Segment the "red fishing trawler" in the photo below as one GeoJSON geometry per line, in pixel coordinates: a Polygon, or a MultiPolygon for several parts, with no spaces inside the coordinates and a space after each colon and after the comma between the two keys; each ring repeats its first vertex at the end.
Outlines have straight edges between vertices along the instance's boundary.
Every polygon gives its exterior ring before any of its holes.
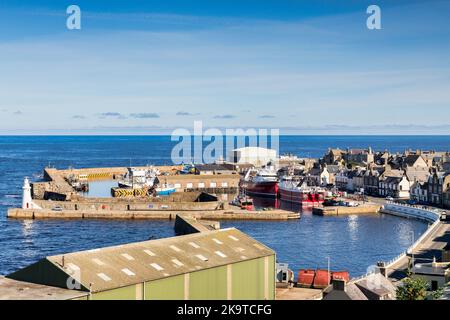
{"type": "Polygon", "coordinates": [[[250,169],[247,173],[242,183],[242,187],[248,194],[256,196],[276,198],[278,195],[278,178],[276,170],[272,167],[262,169],[258,170],[250,169]]]}

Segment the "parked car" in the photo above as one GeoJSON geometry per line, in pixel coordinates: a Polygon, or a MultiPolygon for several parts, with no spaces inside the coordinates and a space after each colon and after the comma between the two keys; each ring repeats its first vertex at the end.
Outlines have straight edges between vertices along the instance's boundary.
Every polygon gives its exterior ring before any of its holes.
{"type": "Polygon", "coordinates": [[[385,198],[387,201],[394,201],[394,198],[390,196],[389,196],[385,198]]]}
{"type": "Polygon", "coordinates": [[[56,206],[51,209],[54,211],[63,211],[63,208],[60,206],[56,206]]]}

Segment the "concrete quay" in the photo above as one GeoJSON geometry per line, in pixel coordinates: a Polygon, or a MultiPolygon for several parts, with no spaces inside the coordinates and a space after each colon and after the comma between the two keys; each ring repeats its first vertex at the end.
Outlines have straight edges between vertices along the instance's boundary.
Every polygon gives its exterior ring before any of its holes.
{"type": "Polygon", "coordinates": [[[401,255],[396,259],[385,266],[387,276],[391,281],[396,282],[401,280],[407,276],[406,271],[411,263],[414,256],[414,263],[430,263],[435,257],[439,262],[442,258],[442,250],[450,241],[450,222],[437,221],[429,230],[429,231],[423,238],[416,242],[409,251],[401,255]]]}
{"type": "Polygon", "coordinates": [[[381,210],[381,205],[373,204],[367,204],[355,207],[339,206],[333,206],[321,207],[313,208],[313,214],[326,216],[343,215],[366,214],[376,214],[381,210]]]}
{"type": "MultiPolygon", "coordinates": [[[[44,177],[45,181],[32,183],[32,195],[33,199],[44,199],[61,200],[63,201],[77,199],[81,197],[68,182],[69,177],[80,178],[82,175],[88,182],[104,180],[117,180],[122,178],[127,172],[129,168],[123,167],[113,167],[109,168],[90,168],[59,170],[52,168],[44,168],[44,177]]],[[[240,175],[236,173],[234,174],[203,174],[199,175],[193,174],[177,174],[178,170],[182,169],[182,166],[153,166],[162,174],[158,176],[161,183],[173,185],[177,191],[182,192],[201,191],[211,193],[236,193],[239,187],[240,175]]],[[[151,166],[145,167],[132,167],[140,170],[151,169],[151,166]]]]}
{"type": "Polygon", "coordinates": [[[279,220],[300,219],[300,214],[278,209],[263,211],[249,211],[231,208],[227,210],[214,210],[192,211],[152,210],[139,211],[101,210],[67,210],[57,211],[49,209],[27,209],[13,208],[8,210],[7,217],[18,219],[139,219],[174,220],[177,214],[185,214],[197,219],[218,220],[279,220]]]}
{"type": "Polygon", "coordinates": [[[202,220],[197,220],[197,219],[187,215],[177,215],[175,220],[174,229],[177,235],[183,235],[202,232],[206,232],[216,230],[220,230],[220,222],[216,221],[202,220]]]}

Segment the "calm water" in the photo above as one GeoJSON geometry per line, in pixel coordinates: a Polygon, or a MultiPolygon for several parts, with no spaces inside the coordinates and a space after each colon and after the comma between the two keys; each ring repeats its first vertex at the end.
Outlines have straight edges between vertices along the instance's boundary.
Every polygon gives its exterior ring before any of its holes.
{"type": "MultiPolygon", "coordinates": [[[[49,164],[58,168],[77,167],[121,166],[135,165],[156,164],[170,164],[170,153],[174,143],[166,136],[139,136],[135,137],[117,136],[99,137],[0,137],[0,247],[0,274],[6,274],[46,256],[74,251],[174,235],[172,223],[167,221],[111,221],[99,220],[79,221],[49,220],[33,221],[8,220],[5,213],[8,207],[20,206],[23,177],[28,175],[33,181],[41,178],[43,168],[49,164]]],[[[318,217],[305,213],[301,220],[286,222],[245,222],[241,221],[223,222],[222,227],[236,226],[276,250],[280,261],[288,262],[294,270],[303,267],[326,267],[326,256],[331,256],[332,268],[349,270],[353,276],[364,273],[367,267],[379,260],[387,260],[402,252],[410,243],[411,231],[417,236],[426,229],[426,225],[421,222],[394,217],[382,216],[318,217]]],[[[354,137],[350,136],[310,136],[304,137],[282,136],[280,140],[280,152],[315,157],[322,155],[329,146],[342,148],[371,146],[377,150],[389,149],[394,152],[410,148],[450,149],[450,136],[391,137],[383,136],[354,137]]]]}

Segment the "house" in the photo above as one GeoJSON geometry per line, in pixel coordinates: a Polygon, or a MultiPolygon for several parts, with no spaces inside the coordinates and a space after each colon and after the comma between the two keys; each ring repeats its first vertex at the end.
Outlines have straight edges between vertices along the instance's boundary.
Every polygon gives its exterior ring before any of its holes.
{"type": "Polygon", "coordinates": [[[428,163],[425,160],[421,155],[417,155],[415,154],[413,155],[408,155],[404,158],[403,159],[403,169],[405,169],[408,167],[428,171],[429,167],[428,163]]]}
{"type": "Polygon", "coordinates": [[[310,179],[314,181],[313,185],[322,186],[326,186],[330,184],[331,184],[331,179],[333,179],[329,172],[328,171],[327,166],[326,166],[322,168],[314,168],[309,171],[308,175],[310,179]]]}
{"type": "Polygon", "coordinates": [[[420,203],[428,203],[428,182],[421,182],[417,181],[413,183],[410,189],[410,197],[411,199],[419,202],[420,203]]]}
{"type": "Polygon", "coordinates": [[[442,249],[442,253],[441,256],[442,262],[446,262],[450,263],[450,243],[447,243],[445,247],[442,249]]]}
{"type": "Polygon", "coordinates": [[[446,193],[450,188],[450,174],[448,173],[435,171],[434,173],[430,175],[428,182],[428,201],[433,205],[440,206],[444,206],[444,194],[446,197],[445,202],[448,201],[446,193]]]}
{"type": "Polygon", "coordinates": [[[350,171],[343,169],[344,170],[340,170],[335,176],[335,184],[338,189],[344,191],[348,190],[349,186],[348,187],[349,181],[349,175],[351,171],[350,171]]]}
{"type": "Polygon", "coordinates": [[[446,262],[442,262],[438,263],[434,258],[432,263],[417,263],[412,269],[412,278],[420,278],[428,282],[432,291],[434,291],[440,288],[444,287],[449,280],[450,274],[450,263],[446,262]]]}
{"type": "Polygon", "coordinates": [[[329,148],[323,159],[324,163],[328,165],[332,165],[337,163],[343,160],[345,152],[346,151],[344,151],[340,149],[335,149],[329,148]]]}
{"type": "Polygon", "coordinates": [[[424,170],[418,168],[408,167],[405,170],[405,174],[410,182],[412,184],[416,182],[425,183],[423,182],[428,182],[429,177],[430,173],[428,169],[424,170]]]}
{"type": "Polygon", "coordinates": [[[374,162],[375,158],[375,156],[371,148],[366,149],[348,149],[344,157],[346,163],[360,163],[369,164],[374,162]]]}
{"type": "Polygon", "coordinates": [[[325,296],[323,300],[369,300],[358,287],[353,283],[348,283],[344,280],[338,279],[333,279],[332,290],[325,296]]]}
{"type": "Polygon", "coordinates": [[[396,288],[389,279],[388,279],[380,273],[373,273],[354,283],[357,284],[356,285],[366,297],[370,300],[396,300],[396,288]]]}
{"type": "Polygon", "coordinates": [[[346,191],[360,191],[363,187],[363,179],[361,179],[361,183],[359,184],[358,185],[356,179],[363,176],[361,174],[361,169],[359,168],[360,169],[348,170],[342,169],[335,177],[335,182],[336,186],[339,190],[346,191]]]}
{"type": "Polygon", "coordinates": [[[405,172],[406,175],[411,183],[412,184],[416,182],[427,182],[430,175],[429,167],[427,163],[424,158],[420,155],[413,154],[415,155],[408,155],[403,159],[402,168],[405,172]]]}
{"type": "Polygon", "coordinates": [[[445,162],[441,164],[442,171],[447,172],[445,173],[450,173],[450,162],[445,162]]]}
{"type": "Polygon", "coordinates": [[[326,165],[326,167],[329,177],[328,184],[333,185],[337,184],[336,183],[336,175],[342,170],[340,165],[326,165]]]}
{"type": "Polygon", "coordinates": [[[371,168],[367,170],[364,174],[364,186],[363,188],[366,194],[376,196],[380,195],[379,194],[379,186],[380,178],[384,169],[379,167],[377,168],[371,167],[371,168]]]}
{"type": "Polygon", "coordinates": [[[385,197],[390,196],[394,198],[400,198],[404,199],[406,198],[410,199],[410,182],[406,176],[401,177],[395,176],[389,176],[379,181],[379,195],[385,197]]]}
{"type": "Polygon", "coordinates": [[[356,173],[353,177],[352,182],[354,191],[358,191],[364,190],[364,178],[366,171],[366,170],[362,168],[358,168],[356,173]]]}
{"type": "Polygon", "coordinates": [[[449,208],[450,210],[450,187],[443,195],[443,207],[445,208],[449,208]]]}
{"type": "Polygon", "coordinates": [[[389,152],[386,150],[383,152],[382,152],[375,154],[375,158],[374,162],[378,165],[384,165],[388,164],[388,163],[390,156],[389,152]]]}

